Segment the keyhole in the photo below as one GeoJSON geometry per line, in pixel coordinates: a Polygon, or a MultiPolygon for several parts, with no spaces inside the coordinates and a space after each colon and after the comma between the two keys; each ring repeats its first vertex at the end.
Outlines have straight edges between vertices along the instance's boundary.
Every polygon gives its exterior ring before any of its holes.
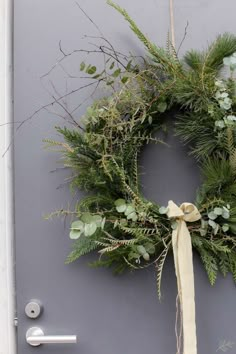
{"type": "Polygon", "coordinates": [[[36,312],[33,310],[31,310],[31,313],[34,314],[36,312]]]}

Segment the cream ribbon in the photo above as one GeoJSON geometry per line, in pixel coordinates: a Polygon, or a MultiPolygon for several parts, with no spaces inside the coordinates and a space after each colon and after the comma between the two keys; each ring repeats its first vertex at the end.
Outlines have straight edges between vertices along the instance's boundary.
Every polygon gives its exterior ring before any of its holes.
{"type": "Polygon", "coordinates": [[[172,243],[176,275],[177,279],[178,293],[180,302],[182,318],[183,336],[183,354],[197,354],[196,326],[195,319],[195,303],[194,280],[192,246],[190,234],[186,224],[186,222],[194,222],[200,219],[201,216],[196,206],[190,203],[182,203],[179,208],[173,201],[168,201],[168,210],[167,215],[170,219],[174,219],[177,223],[177,228],[172,231],[172,243]]]}

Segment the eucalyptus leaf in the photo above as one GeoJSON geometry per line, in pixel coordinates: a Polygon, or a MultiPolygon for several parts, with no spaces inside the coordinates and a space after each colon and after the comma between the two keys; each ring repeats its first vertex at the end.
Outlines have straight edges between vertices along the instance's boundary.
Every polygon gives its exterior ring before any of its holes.
{"type": "Polygon", "coordinates": [[[174,230],[176,230],[178,226],[178,222],[177,221],[173,221],[171,224],[171,228],[174,230]]]}
{"type": "Polygon", "coordinates": [[[229,98],[227,97],[222,100],[219,100],[220,107],[225,110],[229,110],[230,109],[232,104],[232,100],[229,98]]]}
{"type": "Polygon", "coordinates": [[[144,253],[142,256],[144,260],[149,261],[150,259],[150,255],[148,253],[144,253]]]}
{"type": "Polygon", "coordinates": [[[207,229],[208,225],[208,221],[203,219],[201,219],[201,228],[206,229],[207,229]]]}
{"type": "Polygon", "coordinates": [[[125,211],[125,215],[127,216],[132,213],[136,211],[135,210],[133,206],[132,205],[128,205],[125,211]]]}
{"type": "Polygon", "coordinates": [[[217,223],[214,221],[210,219],[208,222],[209,225],[214,229],[217,227],[217,223]]]}
{"type": "Polygon", "coordinates": [[[215,95],[215,97],[217,100],[221,98],[221,91],[217,91],[215,95]]]}
{"type": "Polygon", "coordinates": [[[103,231],[106,221],[106,218],[104,217],[102,220],[101,225],[100,226],[103,231]]]}
{"type": "Polygon", "coordinates": [[[121,206],[116,206],[116,210],[120,213],[122,213],[126,211],[127,207],[127,205],[119,205],[121,206]]]}
{"type": "Polygon", "coordinates": [[[209,212],[208,215],[209,219],[214,220],[219,216],[213,211],[209,212]]]}
{"type": "Polygon", "coordinates": [[[85,236],[89,236],[93,235],[96,231],[97,230],[97,226],[96,223],[91,223],[89,224],[85,224],[84,230],[84,234],[85,236]]]}
{"type": "Polygon", "coordinates": [[[76,230],[81,230],[79,231],[83,230],[84,226],[84,223],[82,221],[78,220],[73,222],[72,221],[71,228],[71,229],[76,230]]]}
{"type": "Polygon", "coordinates": [[[167,214],[168,210],[168,207],[161,206],[159,209],[159,213],[162,214],[167,214]]]}
{"type": "Polygon", "coordinates": [[[126,201],[123,199],[117,199],[114,204],[116,205],[114,206],[117,206],[126,205],[126,201]]]}
{"type": "Polygon", "coordinates": [[[215,122],[215,126],[221,129],[225,128],[225,124],[224,120],[218,120],[216,121],[215,122]]]}
{"type": "Polygon", "coordinates": [[[79,238],[83,232],[75,229],[71,229],[70,233],[69,235],[70,239],[75,240],[79,238]]]}
{"type": "Polygon", "coordinates": [[[222,92],[220,95],[221,98],[225,98],[229,96],[230,95],[226,92],[222,92]]]}
{"type": "Polygon", "coordinates": [[[147,254],[147,252],[144,246],[140,245],[138,245],[137,248],[138,253],[142,255],[144,255],[146,252],[147,254]]]}
{"type": "Polygon", "coordinates": [[[219,216],[220,215],[222,215],[223,209],[219,207],[214,208],[214,212],[213,210],[214,214],[215,214],[219,216]]]}
{"type": "Polygon", "coordinates": [[[155,252],[155,246],[151,243],[145,243],[145,247],[146,251],[150,254],[154,254],[155,252]]]}
{"type": "Polygon", "coordinates": [[[85,212],[81,217],[81,219],[84,223],[89,224],[93,222],[93,215],[89,214],[91,213],[85,212]]]}
{"type": "Polygon", "coordinates": [[[93,218],[92,219],[94,223],[96,223],[97,226],[100,226],[102,221],[102,217],[99,215],[93,215],[93,218]]]}
{"type": "Polygon", "coordinates": [[[201,235],[202,236],[206,236],[207,232],[207,229],[206,228],[202,229],[204,228],[200,228],[199,231],[201,235]]]}
{"type": "Polygon", "coordinates": [[[148,119],[148,123],[151,125],[153,121],[152,115],[151,117],[149,114],[148,119]]]}
{"type": "Polygon", "coordinates": [[[216,86],[222,89],[223,87],[224,89],[225,85],[223,81],[221,80],[216,80],[215,82],[215,86],[216,86]]]}
{"type": "Polygon", "coordinates": [[[216,227],[215,227],[213,232],[215,236],[218,232],[220,227],[219,224],[216,224],[216,227]]]}
{"type": "Polygon", "coordinates": [[[140,258],[140,254],[139,254],[135,252],[130,252],[128,256],[129,261],[130,260],[135,259],[139,259],[140,258]]]}
{"type": "Polygon", "coordinates": [[[116,209],[119,213],[125,212],[127,208],[127,205],[125,200],[123,199],[119,199],[115,201],[116,209]]]}
{"type": "Polygon", "coordinates": [[[131,212],[131,213],[127,215],[127,219],[130,220],[130,219],[135,222],[135,220],[136,222],[138,218],[136,212],[131,212]]]}
{"type": "Polygon", "coordinates": [[[231,62],[230,57],[225,57],[223,60],[224,65],[229,66],[230,66],[231,62]]]}
{"type": "Polygon", "coordinates": [[[127,226],[128,223],[126,219],[121,219],[120,221],[120,225],[123,227],[127,226]]]}
{"type": "Polygon", "coordinates": [[[230,215],[229,211],[227,210],[223,210],[222,215],[223,218],[225,219],[229,219],[230,215]]]}
{"type": "Polygon", "coordinates": [[[236,121],[236,116],[232,115],[228,115],[226,118],[227,120],[232,121],[236,121]]]}
{"type": "Polygon", "coordinates": [[[227,232],[229,229],[229,225],[228,224],[224,224],[222,227],[223,232],[227,232]]]}

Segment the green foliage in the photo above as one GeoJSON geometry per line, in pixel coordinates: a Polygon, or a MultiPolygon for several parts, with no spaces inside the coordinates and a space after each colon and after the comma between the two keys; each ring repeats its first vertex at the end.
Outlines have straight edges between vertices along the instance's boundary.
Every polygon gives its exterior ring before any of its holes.
{"type": "Polygon", "coordinates": [[[157,285],[159,298],[161,294],[161,282],[165,261],[171,246],[171,235],[177,221],[168,219],[166,208],[146,200],[140,191],[140,176],[139,155],[144,145],[150,143],[165,143],[154,138],[154,133],[163,129],[168,113],[173,108],[179,112],[176,118],[176,133],[184,143],[190,145],[190,153],[194,155],[201,168],[203,181],[197,197],[197,202],[202,218],[189,227],[193,246],[200,255],[211,284],[215,283],[219,271],[225,276],[228,272],[232,273],[236,282],[236,186],[236,110],[235,83],[231,76],[221,80],[219,71],[225,62],[233,72],[236,59],[236,37],[227,33],[220,36],[204,51],[200,52],[193,50],[187,52],[181,61],[168,38],[166,49],[159,47],[148,39],[124,9],[108,0],[108,4],[117,10],[129,24],[131,29],[147,50],[149,56],[140,64],[131,60],[120,66],[119,59],[114,58],[107,60],[103,71],[98,74],[96,66],[82,62],[79,69],[95,79],[103,79],[106,84],[114,88],[110,96],[94,101],[82,118],[82,130],[57,127],[57,131],[64,137],[64,142],[45,141],[50,148],[58,148],[63,154],[64,165],[72,170],[71,185],[74,190],[79,189],[90,193],[79,201],[75,211],[70,235],[74,242],[74,248],[68,257],[67,263],[72,262],[87,253],[97,250],[100,258],[92,265],[112,267],[118,274],[127,268],[140,269],[155,264],[157,271],[157,285]]]}
{"type": "Polygon", "coordinates": [[[218,71],[223,65],[223,61],[225,57],[231,56],[235,51],[236,53],[236,36],[233,35],[228,33],[226,33],[222,35],[219,35],[216,39],[209,47],[206,53],[205,58],[205,67],[210,71],[214,70],[218,71]]]}
{"type": "Polygon", "coordinates": [[[96,239],[96,237],[90,237],[82,236],[77,240],[75,241],[73,245],[73,249],[66,259],[66,264],[68,264],[73,262],[80,258],[80,257],[93,251],[97,248],[98,248],[98,246],[95,241],[96,239]]]}

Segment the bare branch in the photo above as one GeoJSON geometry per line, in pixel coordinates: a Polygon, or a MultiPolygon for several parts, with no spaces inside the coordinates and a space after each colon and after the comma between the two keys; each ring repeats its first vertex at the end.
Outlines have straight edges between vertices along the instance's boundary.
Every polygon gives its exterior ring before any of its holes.
{"type": "Polygon", "coordinates": [[[84,131],[84,127],[83,129],[77,122],[73,116],[69,111],[63,104],[52,95],[52,96],[55,100],[55,101],[57,100],[57,102],[56,102],[67,114],[75,125],[83,131],[84,131]]]}
{"type": "Polygon", "coordinates": [[[177,53],[177,56],[182,46],[187,35],[187,31],[189,24],[188,20],[184,30],[184,34],[179,46],[176,53],[177,53]]]}
{"type": "Polygon", "coordinates": [[[93,25],[98,31],[99,32],[102,37],[103,35],[103,34],[98,26],[89,16],[77,1],[76,4],[86,17],[93,25]]]}

